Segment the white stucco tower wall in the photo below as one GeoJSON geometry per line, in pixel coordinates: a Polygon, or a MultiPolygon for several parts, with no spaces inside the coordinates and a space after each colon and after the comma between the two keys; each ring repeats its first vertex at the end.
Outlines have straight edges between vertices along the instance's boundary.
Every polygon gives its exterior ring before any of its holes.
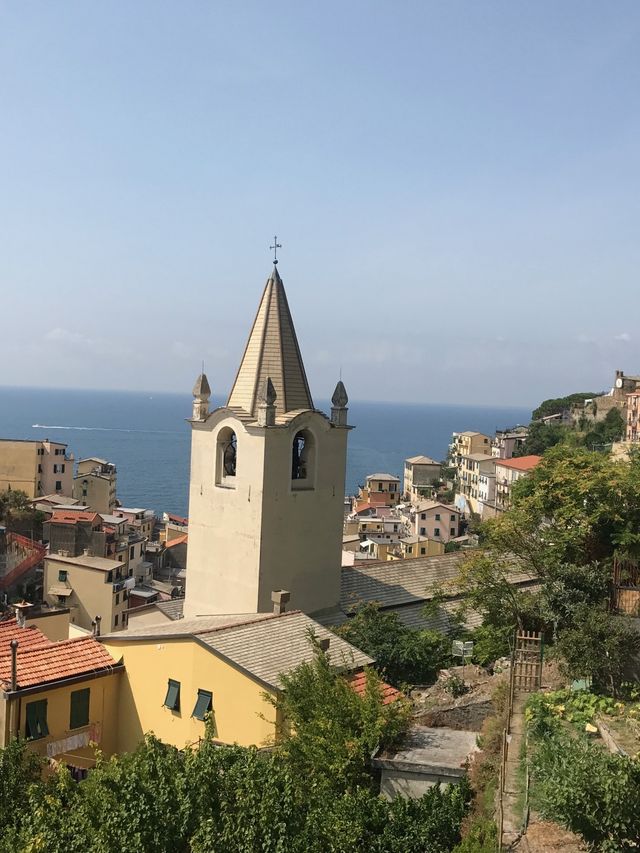
{"type": "Polygon", "coordinates": [[[272,611],[271,592],[284,589],[291,593],[290,606],[311,613],[336,606],[339,600],[347,441],[346,401],[343,385],[329,417],[314,409],[282,282],[275,267],[267,283],[228,405],[209,413],[203,409],[193,411],[200,416],[191,419],[192,433],[187,588],[184,612],[186,617],[213,613],[230,614],[272,611]]]}

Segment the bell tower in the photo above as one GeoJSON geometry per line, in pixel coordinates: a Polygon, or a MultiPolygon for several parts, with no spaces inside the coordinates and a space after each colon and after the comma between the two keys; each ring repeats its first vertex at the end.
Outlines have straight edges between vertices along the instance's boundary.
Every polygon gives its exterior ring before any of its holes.
{"type": "Polygon", "coordinates": [[[185,616],[272,612],[272,593],[278,589],[290,592],[290,607],[312,613],[336,606],[339,602],[347,439],[347,394],[341,381],[334,392],[330,419],[314,407],[283,283],[275,264],[266,284],[227,405],[208,413],[209,385],[204,375],[197,380],[194,392],[189,510],[189,536],[185,616]]]}

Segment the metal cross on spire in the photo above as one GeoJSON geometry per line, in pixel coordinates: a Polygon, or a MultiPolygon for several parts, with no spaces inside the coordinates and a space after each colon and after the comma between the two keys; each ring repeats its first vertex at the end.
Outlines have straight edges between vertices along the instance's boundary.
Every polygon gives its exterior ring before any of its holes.
{"type": "Polygon", "coordinates": [[[274,235],[274,244],[269,247],[274,251],[274,257],[273,261],[274,265],[277,265],[278,261],[277,256],[277,250],[278,248],[282,248],[282,244],[278,243],[277,241],[277,237],[278,236],[274,235]]]}

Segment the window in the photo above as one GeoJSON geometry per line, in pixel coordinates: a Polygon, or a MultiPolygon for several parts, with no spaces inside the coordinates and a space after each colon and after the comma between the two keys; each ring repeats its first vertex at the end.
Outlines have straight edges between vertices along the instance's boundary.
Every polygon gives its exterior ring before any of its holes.
{"type": "Polygon", "coordinates": [[[215,481],[218,485],[233,486],[236,475],[237,463],[237,438],[235,433],[230,427],[224,427],[218,432],[217,442],[215,481]]]}
{"type": "Polygon", "coordinates": [[[420,529],[420,535],[422,536],[426,535],[426,528],[422,527],[420,529]]]}
{"type": "Polygon", "coordinates": [[[435,521],[440,521],[441,519],[441,515],[438,513],[436,513],[435,516],[435,521]]]}
{"type": "Polygon", "coordinates": [[[379,482],[378,485],[378,491],[383,491],[383,487],[381,482],[379,482]]]}
{"type": "Polygon", "coordinates": [[[134,559],[135,555],[135,548],[133,545],[130,549],[130,559],[134,559]]]}
{"type": "Polygon", "coordinates": [[[451,514],[450,519],[453,522],[457,521],[456,520],[456,516],[455,514],[451,514]]]}
{"type": "Polygon", "coordinates": [[[413,548],[412,546],[408,546],[407,549],[407,553],[412,554],[413,552],[413,548]]]}
{"type": "Polygon", "coordinates": [[[67,570],[59,570],[58,575],[58,581],[61,582],[66,582],[68,577],[68,573],[67,570]]]}
{"type": "Polygon", "coordinates": [[[25,734],[27,739],[37,739],[45,737],[49,734],[47,722],[47,699],[27,703],[26,708],[26,730],[25,734]]]}
{"type": "Polygon", "coordinates": [[[38,473],[42,473],[42,464],[38,464],[38,473]]]}
{"type": "Polygon", "coordinates": [[[439,537],[440,535],[440,528],[436,528],[438,527],[434,528],[434,535],[435,537],[439,537]]]}
{"type": "Polygon", "coordinates": [[[199,720],[204,720],[207,713],[209,713],[212,709],[212,693],[209,691],[199,689],[197,695],[197,700],[191,716],[199,720]]]}
{"type": "Polygon", "coordinates": [[[61,491],[62,489],[62,482],[60,481],[56,481],[55,488],[56,491],[61,491]]]}
{"type": "Polygon", "coordinates": [[[170,679],[169,678],[167,693],[164,702],[164,706],[170,709],[170,710],[179,711],[180,707],[180,682],[170,679]]]}
{"type": "Polygon", "coordinates": [[[117,613],[114,618],[114,627],[117,627],[119,623],[119,617],[117,613]]]}
{"type": "Polygon", "coordinates": [[[291,477],[294,487],[312,487],[313,483],[315,462],[314,454],[315,450],[315,444],[313,436],[308,430],[300,430],[294,437],[292,445],[291,468],[291,477]]]}
{"type": "Polygon", "coordinates": [[[65,464],[62,464],[61,467],[61,473],[65,473],[65,464]]]}
{"type": "Polygon", "coordinates": [[[89,721],[90,688],[72,691],[70,702],[70,729],[73,729],[88,725],[89,721]]]}
{"type": "Polygon", "coordinates": [[[421,555],[425,555],[426,553],[426,549],[425,547],[421,547],[420,551],[421,555]]]}
{"type": "Polygon", "coordinates": [[[115,605],[118,605],[120,602],[120,597],[119,593],[117,593],[115,599],[115,605]]]}
{"type": "Polygon", "coordinates": [[[421,513],[421,517],[420,515],[421,520],[426,520],[426,513],[421,513]]]}
{"type": "Polygon", "coordinates": [[[111,583],[113,579],[113,573],[114,572],[110,571],[107,573],[107,577],[106,581],[107,583],[111,583]]]}
{"type": "Polygon", "coordinates": [[[455,528],[450,528],[450,534],[451,536],[455,536],[456,532],[455,528]]]}

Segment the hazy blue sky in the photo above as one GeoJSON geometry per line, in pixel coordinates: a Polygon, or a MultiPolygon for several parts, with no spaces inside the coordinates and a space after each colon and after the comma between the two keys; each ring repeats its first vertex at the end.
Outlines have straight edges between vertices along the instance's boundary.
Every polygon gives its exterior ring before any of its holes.
{"type": "Polygon", "coordinates": [[[578,0],[397,2],[259,2],[0,0],[0,383],[167,390],[190,389],[203,357],[215,392],[229,389],[270,265],[269,245],[275,231],[283,244],[280,263],[313,392],[319,398],[329,395],[341,369],[352,398],[526,404],[565,392],[610,387],[615,368],[640,374],[639,285],[640,264],[640,2],[578,0]]]}

